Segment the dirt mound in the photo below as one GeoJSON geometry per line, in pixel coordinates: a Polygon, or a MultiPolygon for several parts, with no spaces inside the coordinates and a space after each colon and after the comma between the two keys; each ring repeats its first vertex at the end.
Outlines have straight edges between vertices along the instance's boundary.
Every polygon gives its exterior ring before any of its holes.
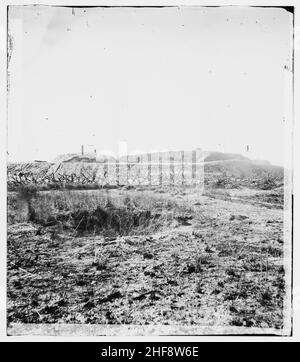
{"type": "Polygon", "coordinates": [[[284,182],[284,171],[283,167],[258,163],[250,160],[224,160],[220,161],[209,162],[204,165],[205,178],[205,184],[223,188],[232,188],[247,187],[268,190],[282,186],[284,182]]]}
{"type": "Polygon", "coordinates": [[[204,162],[218,161],[227,160],[248,160],[250,159],[242,155],[233,153],[212,152],[207,152],[207,156],[204,158],[204,162]]]}

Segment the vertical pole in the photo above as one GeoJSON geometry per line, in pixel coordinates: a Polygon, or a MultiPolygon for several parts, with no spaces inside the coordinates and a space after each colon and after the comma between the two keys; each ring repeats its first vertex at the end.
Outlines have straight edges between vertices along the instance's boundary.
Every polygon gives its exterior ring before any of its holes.
{"type": "Polygon", "coordinates": [[[84,155],[84,147],[85,146],[81,145],[81,155],[84,155]]]}
{"type": "Polygon", "coordinates": [[[126,159],[126,185],[130,184],[129,183],[129,173],[130,169],[129,162],[129,157],[127,154],[126,159]]]}
{"type": "Polygon", "coordinates": [[[150,186],[151,184],[151,154],[149,153],[147,154],[148,168],[148,182],[150,186]]]}
{"type": "Polygon", "coordinates": [[[193,186],[195,184],[196,172],[196,150],[193,150],[192,153],[192,182],[193,186]]]}
{"type": "Polygon", "coordinates": [[[136,160],[136,164],[135,168],[136,167],[137,183],[139,186],[141,183],[141,166],[142,168],[141,162],[141,158],[138,156],[136,160]]]}
{"type": "Polygon", "coordinates": [[[162,156],[160,152],[159,155],[159,185],[162,186],[162,156]]]}
{"type": "Polygon", "coordinates": [[[170,152],[170,162],[169,160],[170,164],[170,185],[173,186],[174,186],[174,157],[173,152],[170,152]]]}
{"type": "Polygon", "coordinates": [[[204,156],[203,151],[199,148],[197,148],[196,151],[196,181],[198,188],[199,192],[201,192],[201,194],[204,190],[204,156]]]}
{"type": "Polygon", "coordinates": [[[104,169],[103,167],[104,173],[104,178],[103,176],[104,180],[104,184],[107,183],[108,183],[108,166],[107,161],[108,161],[105,155],[104,162],[104,169]]]}
{"type": "Polygon", "coordinates": [[[181,151],[181,156],[182,172],[182,185],[186,184],[185,183],[184,167],[184,151],[181,151]]]}
{"type": "Polygon", "coordinates": [[[119,174],[120,176],[119,167],[119,161],[117,158],[116,163],[116,183],[118,187],[120,183],[119,180],[119,174]]]}

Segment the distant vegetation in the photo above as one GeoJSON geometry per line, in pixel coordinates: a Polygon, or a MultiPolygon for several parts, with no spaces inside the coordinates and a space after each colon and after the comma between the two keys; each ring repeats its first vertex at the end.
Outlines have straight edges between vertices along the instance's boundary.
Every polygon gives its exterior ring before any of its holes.
{"type": "MultiPolygon", "coordinates": [[[[20,164],[9,164],[7,184],[9,191],[17,191],[25,185],[34,185],[39,191],[48,190],[58,190],[62,189],[67,190],[82,190],[108,188],[114,188],[119,187],[108,180],[98,180],[98,166],[94,163],[86,163],[74,162],[57,164],[52,164],[44,163],[20,164]]],[[[283,185],[284,173],[284,169],[279,166],[275,166],[257,161],[252,161],[241,155],[216,152],[211,152],[204,158],[204,182],[206,186],[221,188],[238,188],[242,187],[255,188],[266,190],[274,189],[283,185]]]]}

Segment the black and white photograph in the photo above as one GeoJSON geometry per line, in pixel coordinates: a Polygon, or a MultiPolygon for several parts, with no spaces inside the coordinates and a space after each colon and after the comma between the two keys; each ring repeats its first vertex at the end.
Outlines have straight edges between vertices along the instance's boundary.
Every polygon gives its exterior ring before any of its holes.
{"type": "Polygon", "coordinates": [[[293,326],[292,291],[293,221],[294,33],[294,6],[224,6],[180,5],[95,6],[68,4],[20,4],[7,6],[7,81],[6,164],[6,270],[6,332],[8,336],[152,336],[272,336],[291,337],[293,326]]]}

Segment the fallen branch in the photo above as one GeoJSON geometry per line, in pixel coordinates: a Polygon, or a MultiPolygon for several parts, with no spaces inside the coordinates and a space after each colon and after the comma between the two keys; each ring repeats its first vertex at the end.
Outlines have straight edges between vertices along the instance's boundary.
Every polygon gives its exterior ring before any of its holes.
{"type": "Polygon", "coordinates": [[[10,261],[10,263],[14,265],[19,269],[24,272],[32,276],[37,276],[35,274],[31,273],[24,269],[18,266],[13,262],[10,261]]]}

